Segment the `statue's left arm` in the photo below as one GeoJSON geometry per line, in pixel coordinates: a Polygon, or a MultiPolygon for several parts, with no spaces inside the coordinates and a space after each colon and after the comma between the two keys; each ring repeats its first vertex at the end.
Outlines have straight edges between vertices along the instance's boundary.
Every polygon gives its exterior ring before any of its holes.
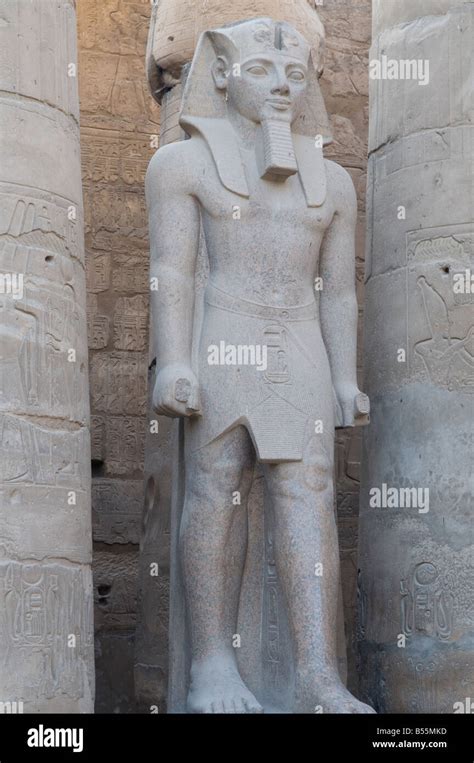
{"type": "Polygon", "coordinates": [[[355,283],[355,231],[357,215],[357,200],[352,180],[346,170],[332,162],[326,162],[328,178],[328,192],[335,206],[335,213],[322,241],[320,261],[320,275],[322,279],[320,310],[322,333],[329,359],[333,384],[341,411],[339,426],[353,426],[364,412],[364,406],[368,406],[368,399],[360,392],[357,382],[357,325],[358,313],[355,283]]]}

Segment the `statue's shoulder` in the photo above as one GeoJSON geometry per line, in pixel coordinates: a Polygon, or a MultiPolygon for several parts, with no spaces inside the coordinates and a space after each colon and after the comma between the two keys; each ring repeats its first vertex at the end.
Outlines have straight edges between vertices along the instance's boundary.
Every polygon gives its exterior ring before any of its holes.
{"type": "Polygon", "coordinates": [[[331,160],[324,159],[326,172],[328,193],[337,208],[354,208],[357,204],[356,192],[354,186],[351,176],[347,170],[339,164],[331,160]]]}
{"type": "Polygon", "coordinates": [[[209,154],[205,143],[198,135],[189,139],[168,144],[159,148],[153,156],[148,166],[146,177],[147,186],[162,186],[170,188],[171,181],[174,189],[190,190],[194,180],[199,174],[199,170],[207,165],[209,161],[209,154]]]}

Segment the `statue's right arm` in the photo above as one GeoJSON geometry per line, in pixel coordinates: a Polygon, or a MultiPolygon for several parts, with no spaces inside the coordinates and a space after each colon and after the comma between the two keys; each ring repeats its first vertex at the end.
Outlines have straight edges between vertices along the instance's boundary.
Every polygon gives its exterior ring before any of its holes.
{"type": "Polygon", "coordinates": [[[191,367],[191,354],[193,329],[195,268],[199,242],[200,220],[198,201],[192,193],[189,164],[182,155],[186,152],[183,142],[160,148],[150,162],[146,177],[146,198],[148,207],[151,257],[150,270],[152,329],[155,344],[157,375],[152,404],[157,412],[169,416],[188,416],[198,412],[199,408],[197,381],[191,367]]]}

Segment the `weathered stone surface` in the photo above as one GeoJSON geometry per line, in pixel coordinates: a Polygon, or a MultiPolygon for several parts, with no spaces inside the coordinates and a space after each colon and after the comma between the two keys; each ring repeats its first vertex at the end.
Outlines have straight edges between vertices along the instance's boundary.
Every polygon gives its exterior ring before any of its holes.
{"type": "MultiPolygon", "coordinates": [[[[380,59],[383,54],[390,60],[429,61],[429,78],[426,85],[402,78],[374,80],[369,137],[369,151],[378,149],[382,144],[428,129],[438,130],[447,127],[468,124],[472,115],[472,101],[471,97],[472,69],[470,62],[474,32],[472,16],[467,3],[467,10],[462,11],[462,2],[443,3],[448,11],[441,15],[430,15],[403,26],[388,27],[376,37],[370,53],[373,59],[380,59]],[[396,109],[385,107],[388,101],[398,104],[396,109]]],[[[410,154],[405,154],[409,164],[415,159],[422,161],[424,144],[422,136],[418,135],[418,144],[410,154]]],[[[438,147],[441,156],[446,149],[441,132],[438,147]]],[[[433,135],[427,145],[427,150],[432,153],[433,135]]],[[[411,4],[412,11],[417,7],[418,3],[411,4]]]]}
{"type": "Polygon", "coordinates": [[[101,314],[98,302],[97,294],[92,293],[87,295],[87,314],[88,336],[88,345],[91,350],[96,350],[105,348],[109,345],[110,331],[110,320],[106,314],[101,314]]]}
{"type": "MultiPolygon", "coordinates": [[[[112,630],[108,631],[101,630],[96,634],[95,645],[96,674],[97,690],[95,708],[95,713],[112,713],[129,714],[137,711],[134,699],[133,668],[133,656],[134,636],[133,632],[112,630]]],[[[151,712],[150,708],[146,707],[147,712],[151,712]]]]}
{"type": "Polygon", "coordinates": [[[463,702],[474,679],[474,624],[472,524],[472,395],[474,389],[473,298],[469,290],[456,290],[456,277],[471,272],[474,264],[472,209],[472,131],[466,98],[472,73],[473,4],[430,2],[374,3],[376,36],[370,56],[429,60],[429,83],[421,87],[416,80],[374,80],[371,84],[373,114],[369,165],[368,228],[365,352],[365,376],[373,404],[371,428],[364,436],[364,464],[361,494],[359,604],[360,671],[363,696],[382,712],[453,713],[456,702],[463,702]],[[424,491],[421,504],[375,507],[372,490],[384,486],[396,488],[396,496],[413,489],[424,491]]]}
{"type": "MultiPolygon", "coordinates": [[[[159,133],[159,109],[149,96],[143,65],[151,6],[149,0],[82,0],[78,5],[82,163],[85,198],[86,261],[88,294],[97,298],[89,300],[89,341],[91,370],[94,530],[96,543],[106,543],[110,553],[121,554],[124,545],[138,557],[138,537],[142,499],[143,449],[146,421],[147,337],[148,320],[149,268],[148,238],[144,197],[144,175],[159,133]]],[[[100,636],[101,651],[98,655],[98,711],[127,711],[131,706],[131,637],[123,635],[123,624],[110,622],[110,631],[100,636]],[[116,627],[121,635],[115,640],[116,627]]],[[[120,577],[120,568],[117,564],[113,573],[120,577]]]]}
{"type": "Polygon", "coordinates": [[[147,52],[147,68],[150,86],[155,98],[160,100],[164,89],[179,83],[183,65],[191,61],[200,34],[205,30],[219,27],[238,20],[269,16],[277,20],[285,20],[294,25],[302,34],[306,34],[317,53],[324,34],[320,20],[311,8],[314,4],[305,0],[236,0],[229,6],[219,0],[210,1],[206,0],[162,0],[158,2],[154,0],[153,5],[147,52]]]}
{"type": "Polygon", "coordinates": [[[130,416],[144,414],[146,410],[146,393],[147,365],[146,358],[137,354],[118,351],[107,353],[99,353],[92,356],[91,369],[91,391],[93,410],[118,415],[130,416]]]}
{"type": "MultiPolygon", "coordinates": [[[[171,455],[175,446],[175,422],[164,416],[158,417],[154,414],[153,420],[158,422],[158,432],[152,433],[148,427],[145,444],[145,493],[141,528],[138,589],[138,620],[135,641],[135,695],[141,711],[147,711],[152,704],[158,704],[161,713],[167,709],[169,647],[169,587],[170,565],[170,515],[172,472],[171,455]]],[[[155,363],[150,370],[148,382],[149,397],[148,410],[152,411],[151,396],[155,380],[155,363]]]]}
{"type": "Polygon", "coordinates": [[[158,151],[146,173],[152,252],[151,274],[161,285],[151,298],[158,361],[152,404],[157,414],[185,417],[179,436],[179,458],[173,475],[171,544],[170,707],[171,712],[242,712],[280,711],[372,712],[344,689],[336,659],[339,567],[332,491],[334,428],[364,423],[362,406],[369,402],[358,390],[356,378],[356,305],[354,248],[356,199],[349,175],[324,159],[313,143],[322,123],[320,91],[308,43],[291,27],[264,18],[202,35],[185,88],[180,122],[191,138],[158,151]],[[221,340],[253,347],[261,341],[270,355],[261,375],[245,361],[209,363],[208,351],[221,340]],[[200,235],[198,206],[209,260],[209,277],[202,301],[193,299],[200,235]],[[252,54],[258,62],[263,53],[271,62],[258,80],[248,62],[236,78],[223,71],[252,54]],[[264,508],[261,488],[247,506],[256,461],[262,466],[254,487],[266,486],[264,508]],[[321,296],[308,273],[314,269],[324,280],[321,296]],[[273,265],[269,268],[264,253],[270,253],[273,265]]]}
{"type": "Polygon", "coordinates": [[[42,560],[49,557],[63,557],[73,562],[90,563],[91,556],[89,447],[88,434],[83,428],[70,430],[36,425],[27,418],[0,414],[0,451],[1,457],[0,476],[2,488],[0,510],[0,522],[2,529],[0,543],[2,558],[42,560]]]}
{"type": "Polygon", "coordinates": [[[1,689],[3,701],[13,698],[24,703],[24,712],[30,712],[66,713],[91,712],[93,707],[94,661],[92,602],[92,585],[90,567],[44,562],[40,563],[7,561],[0,562],[0,603],[1,689]]]}
{"type": "Polygon", "coordinates": [[[136,551],[133,545],[116,548],[97,544],[95,549],[93,562],[94,595],[96,630],[116,630],[125,631],[134,629],[136,622],[136,582],[138,561],[136,551]]]}
{"type": "MultiPolygon", "coordinates": [[[[42,2],[34,3],[19,1],[1,0],[2,22],[2,64],[0,74],[0,90],[4,93],[17,94],[62,111],[78,120],[79,116],[79,107],[76,72],[72,70],[68,77],[68,66],[76,63],[77,53],[74,3],[65,1],[56,5],[42,2]],[[20,35],[13,34],[11,30],[22,30],[20,35]],[[28,57],[23,55],[27,49],[28,57]],[[20,53],[22,61],[18,64],[20,53]]],[[[71,162],[70,170],[77,172],[76,162],[71,162]]]]}
{"type": "Polygon", "coordinates": [[[93,708],[94,689],[90,565],[91,550],[89,412],[82,195],[81,183],[74,2],[66,0],[51,3],[1,0],[0,5],[0,268],[2,277],[23,279],[19,291],[2,288],[0,296],[0,599],[0,701],[23,700],[27,712],[90,712],[93,708]]]}
{"type": "Polygon", "coordinates": [[[93,528],[94,537],[96,541],[110,544],[117,543],[123,544],[130,543],[138,544],[140,540],[140,528],[143,505],[144,486],[141,480],[136,481],[105,479],[97,479],[93,481],[92,494],[93,528]]]}
{"type": "Polygon", "coordinates": [[[115,305],[114,328],[114,348],[120,350],[126,350],[136,352],[141,352],[145,351],[148,345],[148,304],[147,299],[143,296],[139,295],[134,297],[122,297],[117,300],[115,305]]]}
{"type": "Polygon", "coordinates": [[[455,0],[419,0],[415,3],[410,0],[397,0],[397,3],[387,3],[382,0],[373,0],[373,23],[372,27],[374,39],[383,31],[414,20],[434,16],[443,15],[452,9],[457,5],[461,5],[463,1],[459,2],[455,0]]]}

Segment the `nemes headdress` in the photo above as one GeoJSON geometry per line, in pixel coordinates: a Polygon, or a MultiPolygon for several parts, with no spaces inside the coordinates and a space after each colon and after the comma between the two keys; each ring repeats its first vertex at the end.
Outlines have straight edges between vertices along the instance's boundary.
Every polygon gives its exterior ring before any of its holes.
{"type": "MultiPolygon", "coordinates": [[[[322,148],[318,148],[319,135],[324,145],[332,141],[327,113],[319,84],[320,62],[314,63],[310,45],[303,36],[287,23],[274,21],[268,18],[248,20],[203,33],[200,37],[184,89],[180,119],[181,126],[191,136],[197,132],[206,140],[214,158],[221,181],[226,188],[247,198],[249,193],[237,142],[227,115],[227,107],[224,94],[216,90],[212,77],[212,65],[218,56],[223,55],[241,61],[267,50],[278,50],[279,53],[301,61],[307,68],[307,86],[304,110],[291,125],[291,133],[297,170],[306,195],[308,206],[320,206],[324,201],[326,190],[324,164],[322,148]]],[[[293,174],[290,169],[287,174],[293,174]]]]}

